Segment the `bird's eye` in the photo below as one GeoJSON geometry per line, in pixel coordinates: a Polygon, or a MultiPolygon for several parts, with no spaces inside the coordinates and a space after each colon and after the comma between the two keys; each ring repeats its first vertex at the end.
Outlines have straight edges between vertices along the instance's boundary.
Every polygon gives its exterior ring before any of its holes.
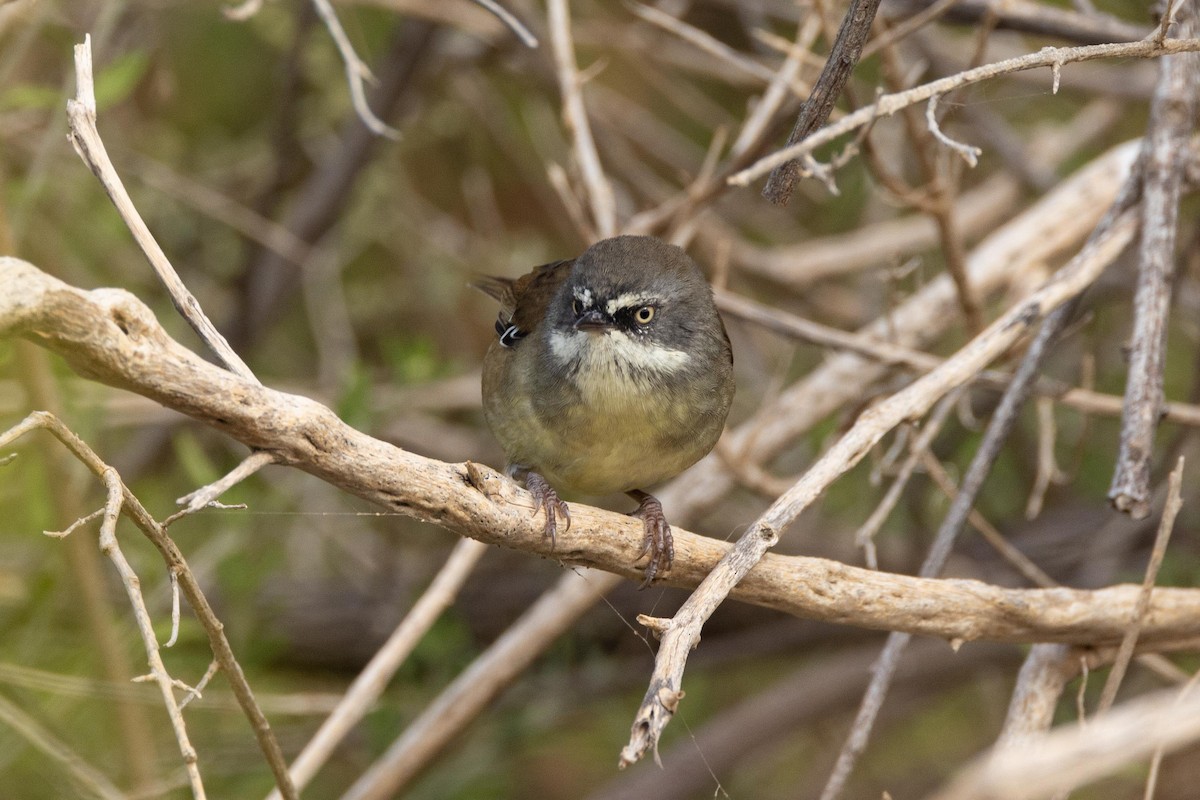
{"type": "Polygon", "coordinates": [[[654,306],[644,306],[637,309],[634,314],[635,321],[640,325],[646,325],[652,320],[655,314],[655,310],[654,306]]]}
{"type": "Polygon", "coordinates": [[[576,299],[572,301],[572,310],[574,314],[579,315],[582,313],[582,307],[580,301],[576,299]]]}

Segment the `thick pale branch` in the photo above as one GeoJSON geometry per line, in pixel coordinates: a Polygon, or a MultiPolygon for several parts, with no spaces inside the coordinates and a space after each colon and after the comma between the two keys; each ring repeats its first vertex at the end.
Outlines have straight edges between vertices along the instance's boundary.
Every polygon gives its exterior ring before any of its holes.
{"type": "MultiPolygon", "coordinates": [[[[497,472],[475,464],[449,464],[412,454],[356,431],[315,401],[257,386],[207,362],[169,338],[143,304],[127,292],[111,289],[77,290],[19,260],[0,257],[0,336],[25,336],[62,355],[80,374],[142,394],[204,423],[357,496],[483,542],[603,569],[637,581],[642,576],[633,561],[641,546],[642,526],[636,519],[574,503],[571,528],[559,536],[552,552],[527,494],[497,472]]],[[[955,640],[1048,641],[1088,644],[1116,644],[1124,634],[1140,589],[1132,584],[1095,591],[1006,589],[968,580],[931,580],[859,569],[828,560],[767,554],[731,594],[737,599],[808,618],[883,630],[900,630],[955,640]]],[[[1200,634],[1200,591],[1164,588],[1156,590],[1139,641],[1152,644],[1200,634]]],[[[731,547],[726,543],[676,530],[676,561],[667,583],[695,587],[731,547]]]]}
{"type": "Polygon", "coordinates": [[[1086,725],[1063,726],[1046,735],[1031,737],[1017,745],[993,750],[980,756],[940,791],[931,796],[930,800],[1028,800],[1054,797],[1149,757],[1159,748],[1174,750],[1200,739],[1200,694],[1185,690],[1163,691],[1131,701],[1086,725]]]}

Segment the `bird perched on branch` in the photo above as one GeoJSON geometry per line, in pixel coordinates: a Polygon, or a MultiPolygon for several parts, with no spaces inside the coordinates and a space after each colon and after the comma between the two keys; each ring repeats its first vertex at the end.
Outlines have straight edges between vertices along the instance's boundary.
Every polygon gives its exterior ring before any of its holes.
{"type": "Polygon", "coordinates": [[[544,531],[553,544],[560,518],[569,529],[571,513],[555,488],[592,495],[622,491],[640,503],[633,515],[643,520],[645,534],[639,558],[649,555],[643,587],[670,568],[673,558],[673,539],[660,502],[644,490],[681,473],[709,452],[721,434],[734,392],[731,346],[710,289],[697,265],[680,249],[650,236],[619,236],[598,242],[577,258],[542,265],[519,279],[485,277],[476,286],[500,302],[496,341],[489,348],[483,364],[482,393],[486,421],[508,458],[507,473],[523,481],[545,516],[544,531]]]}

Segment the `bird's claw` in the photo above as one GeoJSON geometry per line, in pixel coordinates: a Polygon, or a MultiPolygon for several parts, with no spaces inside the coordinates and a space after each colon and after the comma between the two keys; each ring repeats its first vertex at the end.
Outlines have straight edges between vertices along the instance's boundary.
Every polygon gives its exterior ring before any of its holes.
{"type": "Polygon", "coordinates": [[[644,535],[642,547],[636,560],[648,555],[649,559],[645,569],[644,580],[639,588],[643,589],[651,585],[657,576],[670,570],[674,556],[673,538],[670,527],[666,520],[661,504],[654,496],[641,492],[630,492],[631,496],[639,500],[639,508],[629,515],[642,519],[644,527],[644,535]]]}
{"type": "Polygon", "coordinates": [[[534,514],[544,510],[545,517],[544,534],[550,539],[552,551],[555,547],[557,528],[557,518],[561,515],[566,524],[564,531],[569,530],[571,523],[570,513],[567,503],[560,498],[555,490],[542,476],[535,472],[529,472],[526,477],[526,487],[534,499],[534,514]]]}

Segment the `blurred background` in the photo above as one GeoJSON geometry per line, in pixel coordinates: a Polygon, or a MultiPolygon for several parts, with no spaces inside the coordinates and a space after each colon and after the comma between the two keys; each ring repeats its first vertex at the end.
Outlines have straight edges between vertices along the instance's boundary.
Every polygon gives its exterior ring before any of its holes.
{"type": "MultiPolygon", "coordinates": [[[[124,287],[149,304],[174,337],[201,352],[100,187],[66,141],[65,100],[74,93],[71,46],[92,34],[101,135],[136,204],[186,284],[264,384],[320,399],[355,427],[431,458],[504,465],[479,413],[479,363],[493,334],[494,304],[467,284],[478,273],[517,276],[534,265],[579,254],[592,238],[540,2],[505,2],[542,40],[533,50],[468,0],[383,0],[335,4],[349,37],[378,80],[367,89],[374,112],[403,133],[397,142],[367,133],[352,111],[341,58],[311,4],[270,0],[244,22],[228,19],[220,3],[173,0],[9,0],[0,9],[0,248],[79,288],[124,287]]],[[[985,152],[973,171],[920,130],[923,111],[881,122],[836,173],[836,195],[818,180],[803,181],[788,208],[770,206],[754,187],[714,191],[664,213],[718,165],[732,164],[738,135],[794,41],[805,47],[791,93],[768,120],[757,150],[782,144],[845,8],[783,0],[675,0],[655,7],[686,26],[674,31],[640,6],[575,0],[570,23],[597,150],[615,191],[618,227],[646,212],[650,231],[683,243],[720,286],[846,331],[885,317],[1074,169],[1144,129],[1157,64],[1133,60],[1068,65],[1055,95],[1046,69],[991,81],[943,99],[944,129],[985,152]]],[[[661,746],[664,765],[614,769],[654,659],[636,614],[670,615],[687,593],[624,584],[584,616],[404,791],[410,798],[816,797],[837,754],[884,634],[815,623],[728,602],[711,621],[685,675],[686,703],[661,746]]],[[[221,499],[247,506],[184,518],[170,530],[202,581],[286,753],[294,756],[443,563],[456,536],[376,509],[296,471],[270,466],[221,499]]],[[[154,687],[127,682],[146,663],[124,594],[89,525],[62,541],[41,536],[101,507],[102,487],[45,435],[33,435],[0,475],[0,697],[135,797],[189,797],[176,745],[154,687]]],[[[986,488],[978,509],[1053,580],[1083,588],[1141,579],[1157,519],[1133,522],[1110,511],[1104,499],[1116,454],[1118,420],[1052,407],[1059,472],[1032,515],[1026,509],[1037,478],[1039,426],[1031,404],[986,488]]],[[[996,738],[1025,647],[921,641],[911,650],[846,797],[921,797],[996,738]]],[[[244,446],[133,395],[85,381],[33,345],[0,341],[0,423],[6,428],[37,408],[53,410],[111,464],[159,519],[175,511],[174,499],[223,475],[247,455],[244,446]]],[[[493,548],[368,716],[303,796],[338,797],[436,695],[563,573],[564,565],[493,548]]],[[[1123,0],[1032,6],[1032,24],[965,0],[893,48],[864,58],[841,105],[1045,46],[1140,38],[1153,24],[1145,5],[1123,0]]],[[[874,399],[905,385],[912,375],[892,369],[792,437],[768,461],[740,471],[732,491],[684,514],[691,530],[731,540],[874,399]]],[[[1121,395],[1133,272],[1123,260],[1094,288],[1047,370],[1063,381],[1121,395]]],[[[905,442],[891,437],[789,530],[779,550],[864,563],[854,536],[885,492],[905,442]]],[[[248,727],[220,676],[186,717],[210,797],[263,797],[273,784],[248,727]]],[[[779,396],[831,355],[728,315],[739,389],[730,425],[751,431],[779,396]]],[[[1166,377],[1168,399],[1200,401],[1200,261],[1193,199],[1182,213],[1181,258],[1166,377]]],[[[948,503],[935,482],[919,471],[874,539],[881,569],[915,573],[948,503]]],[[[0,797],[36,799],[87,794],[9,718],[0,725],[0,797]]],[[[969,461],[997,394],[978,388],[950,415],[932,450],[953,478],[969,461]]],[[[170,632],[170,590],[160,558],[131,525],[118,531],[140,578],[162,641],[170,632]]],[[[1192,480],[1159,583],[1194,586],[1200,567],[1192,480]]],[[[1019,587],[1029,580],[970,531],[946,572],[1019,587]]],[[[185,610],[180,642],[164,655],[175,676],[195,682],[211,661],[204,633],[185,610]]],[[[1200,761],[1188,752],[1167,759],[1157,797],[1194,797],[1200,761]]],[[[1131,769],[1076,797],[1141,797],[1144,769],[1131,769]]],[[[927,350],[947,355],[972,335],[962,315],[929,332],[927,350]]],[[[1168,423],[1160,431],[1158,465],[1197,448],[1192,430],[1168,423]]],[[[922,0],[888,0],[879,16],[877,35],[928,6],[922,0]]],[[[1041,277],[1034,274],[982,299],[985,321],[1041,277]]],[[[1127,695],[1164,685],[1136,667],[1124,683],[1127,695]]],[[[1092,698],[1103,682],[1095,676],[1071,689],[1060,714],[1073,718],[1075,689],[1092,698]]]]}

